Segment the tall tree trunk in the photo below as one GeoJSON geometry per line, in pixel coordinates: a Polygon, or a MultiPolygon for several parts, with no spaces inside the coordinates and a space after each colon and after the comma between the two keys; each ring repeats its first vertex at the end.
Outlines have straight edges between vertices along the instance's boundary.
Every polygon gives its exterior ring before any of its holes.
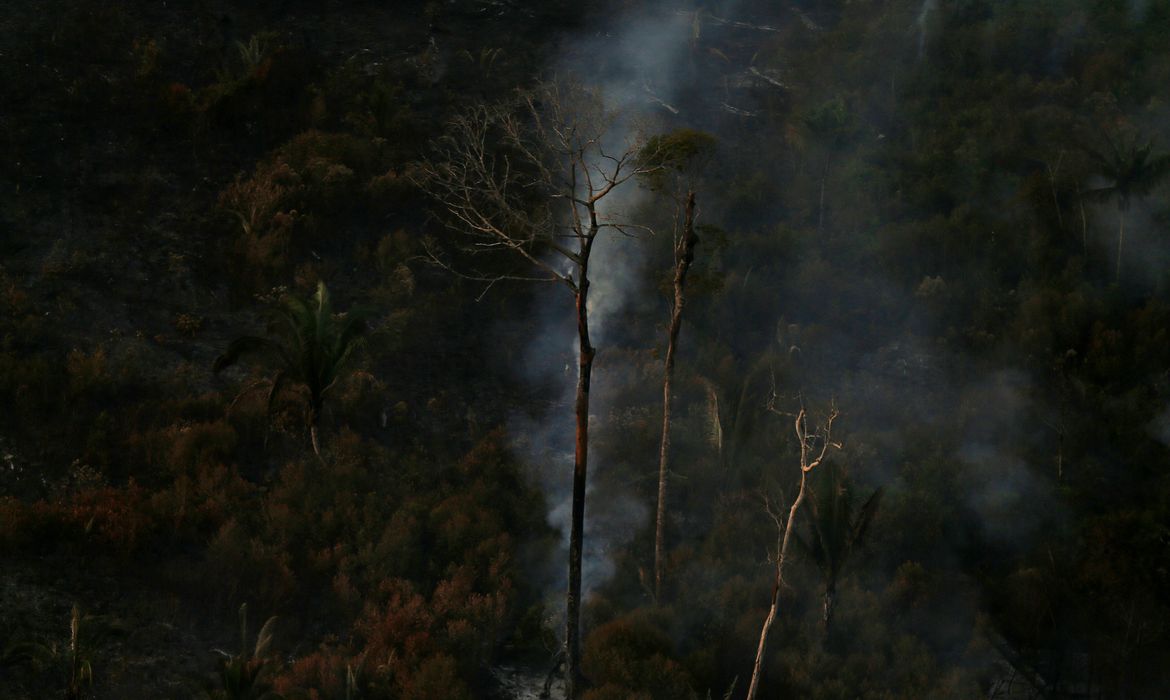
{"type": "Polygon", "coordinates": [[[654,559],[654,595],[656,601],[660,599],[664,565],[664,540],[666,492],[669,462],[672,391],[672,384],[676,347],[681,325],[682,312],[685,300],[685,282],[687,273],[694,258],[694,249],[698,239],[694,232],[695,195],[693,191],[686,195],[682,236],[675,244],[674,299],[669,327],[663,386],[663,421],[660,448],[654,559]]]}
{"type": "Polygon", "coordinates": [[[779,598],[783,582],[783,569],[797,513],[805,497],[807,476],[807,470],[802,470],[799,491],[790,509],[784,528],[780,549],[775,561],[775,579],[770,608],[762,627],[751,679],[746,700],[754,700],[758,690],[768,635],[777,615],[779,598]]]}
{"type": "Polygon", "coordinates": [[[589,396],[592,366],[596,351],[590,344],[588,321],[588,258],[597,230],[594,225],[583,244],[578,267],[579,277],[576,298],[577,323],[579,343],[579,371],[575,404],[575,454],[572,497],[572,508],[569,553],[569,577],[566,601],[566,697],[572,700],[581,694],[580,655],[580,614],[582,571],[583,529],[587,476],[588,430],[589,424],[589,396]]]}

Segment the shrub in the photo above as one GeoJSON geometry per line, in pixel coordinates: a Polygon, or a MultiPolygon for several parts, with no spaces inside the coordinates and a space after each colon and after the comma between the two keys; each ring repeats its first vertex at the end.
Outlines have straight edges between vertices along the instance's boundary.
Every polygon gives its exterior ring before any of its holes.
{"type": "Polygon", "coordinates": [[[365,677],[363,659],[354,660],[349,654],[328,645],[323,645],[320,649],[293,662],[289,668],[280,676],[274,679],[274,690],[283,695],[289,695],[298,690],[307,695],[307,700],[338,699],[347,697],[347,690],[352,691],[351,684],[364,691],[369,682],[365,677]]]}
{"type": "Polygon", "coordinates": [[[238,520],[228,520],[208,545],[206,553],[207,576],[204,583],[220,601],[226,603],[234,601],[246,591],[249,598],[270,609],[279,609],[290,601],[297,590],[297,580],[290,566],[290,558],[288,553],[268,545],[258,538],[250,536],[238,520]]]}
{"type": "Polygon", "coordinates": [[[71,394],[75,397],[106,389],[111,383],[108,364],[108,359],[105,349],[99,346],[89,353],[79,349],[75,348],[68,353],[65,367],[66,373],[69,378],[69,387],[71,394]]]}
{"type": "Polygon", "coordinates": [[[467,685],[457,674],[457,663],[450,655],[439,654],[425,660],[415,672],[405,675],[398,684],[400,691],[399,697],[403,700],[430,700],[434,698],[443,698],[453,700],[470,699],[471,695],[467,685]]]}
{"type": "Polygon", "coordinates": [[[237,42],[218,73],[217,80],[200,91],[195,102],[202,128],[216,131],[225,136],[264,146],[295,133],[311,120],[315,93],[311,86],[317,74],[318,66],[313,56],[303,49],[281,46],[268,50],[268,37],[252,37],[248,43],[237,42]]]}
{"type": "Polygon", "coordinates": [[[188,338],[194,338],[202,328],[203,324],[203,318],[196,315],[185,313],[180,313],[175,316],[173,320],[173,326],[178,333],[188,338]]]}
{"type": "Polygon", "coordinates": [[[100,552],[125,557],[138,553],[158,536],[160,527],[149,506],[146,491],[133,483],[123,487],[89,486],[55,499],[24,503],[12,498],[0,500],[0,543],[16,549],[30,548],[43,553],[47,547],[83,547],[87,553],[100,552]]]}
{"type": "Polygon", "coordinates": [[[635,612],[597,627],[585,640],[582,658],[582,671],[598,688],[596,699],[619,697],[618,689],[623,689],[627,697],[644,697],[653,700],[673,700],[696,697],[685,669],[673,657],[673,643],[646,612],[635,612]]]}
{"type": "Polygon", "coordinates": [[[309,131],[295,137],[260,163],[248,178],[239,177],[220,194],[219,207],[236,220],[241,234],[237,240],[236,251],[250,268],[260,268],[260,273],[287,270],[308,251],[330,243],[318,222],[325,218],[333,220],[360,205],[367,182],[380,168],[380,149],[361,139],[348,135],[309,131]]]}

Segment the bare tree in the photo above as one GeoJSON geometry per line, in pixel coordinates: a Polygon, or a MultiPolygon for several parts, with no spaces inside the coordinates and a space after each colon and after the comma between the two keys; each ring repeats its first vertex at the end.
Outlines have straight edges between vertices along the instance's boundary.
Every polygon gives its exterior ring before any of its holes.
{"type": "Polygon", "coordinates": [[[566,612],[565,666],[567,695],[574,698],[580,693],[580,615],[584,508],[586,491],[590,382],[596,350],[589,340],[590,257],[598,236],[607,229],[629,234],[639,228],[623,222],[613,208],[615,191],[634,178],[659,167],[642,159],[642,149],[630,139],[614,139],[616,116],[606,110],[598,93],[579,84],[551,83],[522,95],[512,104],[478,107],[451,122],[449,133],[437,142],[433,156],[421,164],[417,180],[437,202],[445,224],[462,235],[464,254],[505,253],[518,268],[486,270],[451,261],[430,242],[427,247],[436,262],[463,276],[493,284],[504,279],[557,282],[574,296],[578,344],[578,375],[574,409],[576,421],[566,612]]]}
{"type": "MultiPolygon", "coordinates": [[[[805,499],[807,482],[810,473],[823,463],[829,449],[840,449],[841,445],[832,441],[832,426],[839,413],[835,408],[831,409],[823,424],[809,433],[807,413],[803,405],[794,417],[794,427],[798,442],[800,468],[801,472],[798,491],[784,519],[781,511],[775,508],[769,499],[765,498],[765,509],[776,525],[777,531],[777,550],[773,559],[775,579],[769,611],[763,623],[746,700],[754,700],[758,691],[768,635],[777,615],[780,592],[785,584],[783,574],[797,514],[805,499]]],[[[773,401],[768,410],[779,413],[773,401]]]]}

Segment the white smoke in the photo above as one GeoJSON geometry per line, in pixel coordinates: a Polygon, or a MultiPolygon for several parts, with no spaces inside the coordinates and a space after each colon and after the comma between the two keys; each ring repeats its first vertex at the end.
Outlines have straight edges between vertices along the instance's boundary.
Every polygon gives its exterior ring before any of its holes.
{"type": "Polygon", "coordinates": [[[966,439],[956,455],[964,467],[960,473],[958,485],[967,506],[976,517],[982,533],[991,543],[1025,549],[1040,533],[1044,525],[1063,513],[1050,479],[1043,479],[1017,450],[1029,442],[1029,434],[1034,428],[1029,419],[1033,404],[1028,397],[1031,391],[1031,382],[1023,372],[1003,370],[983,378],[964,393],[961,407],[969,413],[966,420],[966,439]]]}
{"type": "MultiPolygon", "coordinates": [[[[676,95],[677,74],[691,37],[692,27],[688,16],[658,12],[623,17],[615,21],[611,30],[568,44],[556,72],[570,75],[598,89],[608,111],[617,116],[606,136],[605,152],[621,153],[635,147],[647,135],[643,132],[653,113],[663,110],[662,103],[671,103],[676,95]]],[[[612,228],[603,231],[595,244],[591,259],[589,311],[591,335],[595,345],[602,346],[612,338],[611,324],[642,291],[640,287],[644,262],[644,246],[634,239],[647,234],[633,219],[645,199],[645,191],[634,182],[629,182],[599,202],[599,215],[604,223],[630,225],[623,234],[612,228]]],[[[612,175],[612,167],[600,160],[591,166],[612,175]]]]}
{"type": "MultiPolygon", "coordinates": [[[[644,236],[651,235],[634,220],[647,195],[637,182],[629,181],[601,200],[598,213],[604,224],[622,224],[624,232],[608,227],[600,233],[591,253],[588,309],[591,341],[598,351],[591,392],[591,443],[583,551],[582,590],[586,598],[614,574],[612,553],[628,543],[648,521],[650,507],[630,493],[610,486],[601,488],[607,469],[605,456],[594,447],[605,438],[606,422],[597,418],[606,415],[616,387],[604,378],[617,358],[607,358],[606,351],[622,334],[621,319],[635,307],[650,307],[643,300],[654,296],[643,284],[646,257],[644,236]]],[[[552,69],[553,75],[567,76],[598,91],[607,111],[617,116],[606,135],[605,152],[619,154],[635,147],[645,136],[643,126],[675,98],[678,67],[682,62],[693,31],[688,15],[642,12],[615,18],[608,30],[569,41],[552,69]]],[[[570,530],[574,437],[573,403],[577,378],[577,340],[570,296],[558,289],[542,297],[534,313],[534,334],[523,370],[528,379],[560,386],[559,395],[540,416],[516,416],[509,427],[520,453],[526,457],[548,501],[548,523],[560,531],[566,551],[570,530]]],[[[568,580],[563,558],[555,557],[551,563],[549,600],[559,597],[568,580]]],[[[598,160],[592,167],[613,174],[608,162],[598,160]]]]}

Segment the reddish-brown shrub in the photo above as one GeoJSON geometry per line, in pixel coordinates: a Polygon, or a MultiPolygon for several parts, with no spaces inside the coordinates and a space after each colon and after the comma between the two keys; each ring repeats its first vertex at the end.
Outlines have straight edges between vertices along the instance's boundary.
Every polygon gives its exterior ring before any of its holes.
{"type": "Polygon", "coordinates": [[[283,674],[275,679],[274,688],[278,694],[288,696],[296,691],[305,692],[310,700],[322,700],[346,697],[347,673],[349,669],[356,669],[362,666],[362,659],[354,659],[343,651],[323,645],[319,650],[294,661],[283,674]]]}
{"type": "Polygon", "coordinates": [[[129,554],[135,551],[154,524],[146,508],[146,493],[134,483],[122,488],[101,487],[83,491],[74,495],[67,506],[66,521],[82,527],[88,538],[108,547],[119,554],[129,554]]]}
{"type": "Polygon", "coordinates": [[[323,237],[334,234],[332,229],[319,225],[320,220],[333,219],[363,203],[367,182],[380,166],[383,157],[377,144],[351,135],[306,131],[280,147],[258,165],[250,176],[238,178],[219,195],[219,207],[235,220],[235,228],[239,234],[235,248],[242,266],[239,270],[256,278],[243,281],[259,285],[273,272],[290,270],[305,252],[330,243],[323,237]]]}
{"type": "Polygon", "coordinates": [[[655,700],[676,700],[695,697],[687,672],[673,657],[673,645],[670,639],[654,622],[648,613],[635,612],[598,627],[585,640],[582,658],[582,670],[589,679],[604,691],[600,698],[615,697],[616,688],[623,688],[629,697],[646,697],[655,700]]]}
{"type": "Polygon", "coordinates": [[[432,632],[435,620],[432,612],[423,597],[416,592],[410,582],[400,579],[391,579],[382,585],[377,596],[382,602],[369,602],[362,616],[355,625],[355,629],[365,641],[365,650],[370,661],[378,665],[386,664],[393,670],[407,667],[435,651],[435,642],[432,632]]]}
{"type": "Polygon", "coordinates": [[[258,538],[249,536],[245,528],[236,520],[228,520],[208,545],[206,553],[207,587],[224,602],[234,602],[241,598],[257,602],[262,608],[279,609],[292,599],[297,589],[297,579],[291,568],[289,554],[264,542],[258,538]]]}
{"type": "Polygon", "coordinates": [[[402,700],[431,700],[438,698],[453,700],[469,699],[471,695],[467,686],[459,676],[457,663],[450,655],[438,654],[426,659],[415,672],[404,674],[398,682],[399,696],[402,700]]]}
{"type": "Polygon", "coordinates": [[[629,689],[620,685],[609,683],[601,687],[588,690],[583,696],[584,700],[654,700],[654,698],[649,692],[633,692],[629,689]]]}
{"type": "Polygon", "coordinates": [[[474,587],[476,573],[470,566],[462,566],[453,571],[451,576],[438,584],[431,598],[431,608],[436,617],[446,622],[443,631],[446,649],[455,652],[464,663],[464,668],[473,669],[481,661],[487,659],[500,633],[508,611],[512,593],[510,579],[503,577],[491,583],[496,584],[485,588],[485,592],[477,592],[474,587]]]}
{"type": "Polygon", "coordinates": [[[159,522],[149,505],[146,492],[132,482],[125,487],[89,486],[77,492],[64,494],[55,499],[24,503],[12,498],[0,500],[0,542],[15,548],[36,547],[41,550],[48,546],[81,546],[91,552],[102,552],[119,556],[131,556],[158,537],[161,531],[159,522]]]}

